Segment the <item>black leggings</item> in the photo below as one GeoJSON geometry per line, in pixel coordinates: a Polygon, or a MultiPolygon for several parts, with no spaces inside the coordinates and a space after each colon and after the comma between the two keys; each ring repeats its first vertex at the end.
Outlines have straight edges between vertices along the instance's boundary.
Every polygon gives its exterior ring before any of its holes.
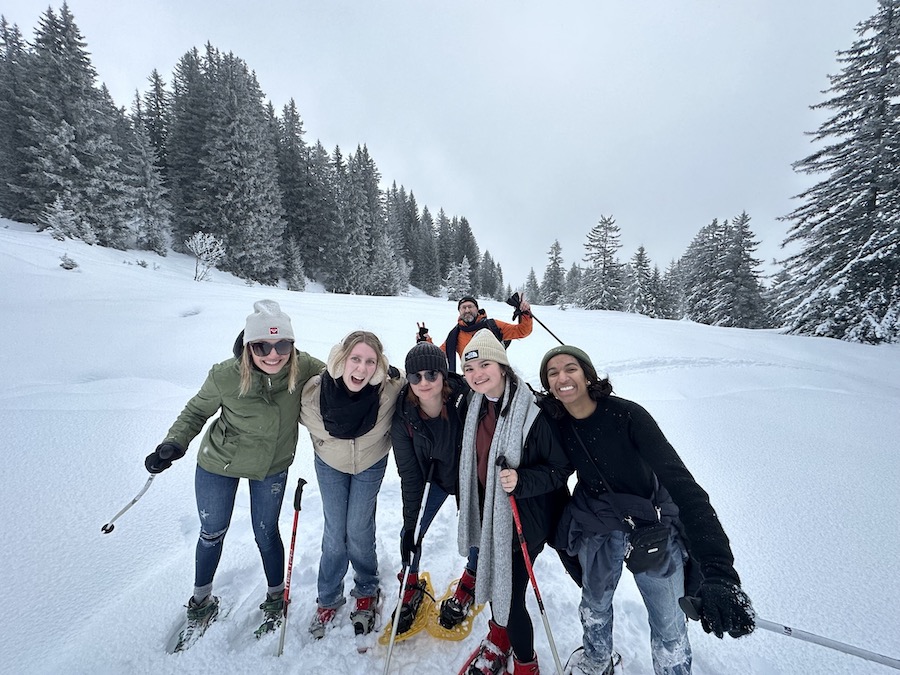
{"type": "MultiPolygon", "coordinates": [[[[508,621],[506,626],[510,641],[515,657],[521,662],[528,662],[534,659],[533,640],[534,636],[532,623],[526,607],[526,595],[530,583],[525,562],[520,550],[514,550],[512,556],[511,603],[508,621]]],[[[529,548],[532,564],[543,548],[543,543],[534,549],[529,548]]]]}

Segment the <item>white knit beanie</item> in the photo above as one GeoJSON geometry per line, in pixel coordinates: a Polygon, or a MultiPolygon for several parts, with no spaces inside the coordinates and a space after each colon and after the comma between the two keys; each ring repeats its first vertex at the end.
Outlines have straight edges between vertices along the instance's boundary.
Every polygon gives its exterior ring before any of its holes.
{"type": "Polygon", "coordinates": [[[473,360],[484,360],[493,361],[501,364],[510,365],[506,352],[502,344],[499,342],[490,329],[485,328],[478,331],[469,343],[465,346],[463,354],[463,363],[473,360]]]}
{"type": "Polygon", "coordinates": [[[245,344],[261,340],[281,339],[294,340],[294,334],[290,318],[282,312],[278,303],[267,299],[254,302],[254,312],[247,317],[243,340],[245,344]]]}

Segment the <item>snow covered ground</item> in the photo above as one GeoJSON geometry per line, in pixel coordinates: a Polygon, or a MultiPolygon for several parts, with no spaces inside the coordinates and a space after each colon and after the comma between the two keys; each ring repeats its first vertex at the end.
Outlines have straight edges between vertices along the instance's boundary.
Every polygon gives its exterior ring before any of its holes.
{"type": "MultiPolygon", "coordinates": [[[[208,283],[194,283],[192,258],[119,251],[55,240],[27,226],[0,220],[0,315],[7,346],[0,354],[0,368],[8,384],[0,392],[0,534],[3,540],[0,627],[0,671],[11,673],[375,673],[383,669],[384,646],[357,655],[345,608],[340,628],[314,643],[305,630],[315,599],[315,577],[323,519],[308,437],[304,433],[289,483],[307,478],[294,563],[291,615],[283,657],[275,658],[276,641],[253,638],[265,585],[248,518],[248,496],[242,487],[215,586],[225,608],[232,608],[191,651],[173,657],[163,650],[191,591],[196,524],[191,454],[162,475],[107,536],[100,529],[147,481],[142,458],[154,448],[213,363],[225,359],[255,300],[272,297],[292,316],[300,348],[324,360],[330,347],[352,329],[366,328],[380,335],[393,362],[401,366],[421,320],[439,337],[456,321],[455,303],[421,296],[386,298],[330,295],[315,289],[302,293],[251,285],[217,272],[208,283]],[[65,253],[80,265],[70,272],[58,266],[65,253]]],[[[615,313],[535,307],[535,314],[559,337],[588,351],[621,395],[645,404],[710,495],[731,538],[739,571],[761,617],[899,658],[900,489],[900,346],[872,347],[758,331],[724,329],[615,313]]],[[[696,675],[886,673],[891,669],[763,630],[739,641],[714,639],[691,624],[696,675]]],[[[536,561],[535,570],[562,660],[579,644],[578,593],[551,552],[536,561]]],[[[484,612],[466,642],[439,642],[423,633],[395,647],[392,673],[453,673],[482,637],[488,617],[484,612]]],[[[616,597],[615,641],[629,675],[651,672],[645,613],[636,589],[626,573],[616,597]]],[[[377,516],[379,559],[390,609],[396,598],[400,517],[399,481],[391,461],[380,496],[377,516]]],[[[446,505],[425,541],[424,566],[439,589],[458,575],[464,562],[455,549],[456,513],[446,505]]],[[[535,386],[540,358],[556,341],[538,325],[532,336],[510,347],[512,365],[535,386]]],[[[552,672],[552,657],[532,595],[536,645],[545,672],[552,672]]],[[[511,309],[501,303],[483,302],[490,315],[508,321],[511,309]]],[[[287,498],[281,527],[287,544],[293,512],[287,498]]]]}

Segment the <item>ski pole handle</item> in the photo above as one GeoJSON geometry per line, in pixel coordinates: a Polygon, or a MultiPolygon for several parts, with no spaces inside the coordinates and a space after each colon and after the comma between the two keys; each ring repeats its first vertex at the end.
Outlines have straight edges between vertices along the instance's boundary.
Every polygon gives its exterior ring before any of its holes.
{"type": "Polygon", "coordinates": [[[301,477],[298,480],[297,489],[296,487],[294,498],[294,511],[301,511],[301,506],[302,494],[303,488],[307,482],[306,480],[301,477]]]}

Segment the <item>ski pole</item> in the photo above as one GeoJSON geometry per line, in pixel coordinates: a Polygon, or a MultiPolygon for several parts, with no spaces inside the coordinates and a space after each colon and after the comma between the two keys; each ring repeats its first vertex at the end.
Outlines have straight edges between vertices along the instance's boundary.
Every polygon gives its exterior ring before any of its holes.
{"type": "MultiPolygon", "coordinates": [[[[516,500],[513,494],[509,492],[508,496],[523,557],[530,581],[533,588],[556,667],[558,675],[563,675],[563,670],[542,599],[534,573],[530,556],[527,547],[527,543],[524,536],[516,500]]],[[[500,455],[495,463],[503,469],[509,469],[505,455],[500,455]]]]}
{"type": "MultiPolygon", "coordinates": [[[[900,671],[900,659],[893,658],[844,643],[757,617],[754,624],[762,629],[815,644],[870,661],[882,664],[900,671]]],[[[701,602],[699,597],[684,597],[679,600],[679,604],[689,619],[700,620],[700,611],[701,602]]]]}
{"type": "Polygon", "coordinates": [[[144,494],[149,488],[153,480],[157,474],[150,474],[145,484],[136,496],[107,523],[101,527],[101,531],[105,534],[111,533],[114,528],[114,521],[116,520],[132,507],[144,494]]]}
{"type": "Polygon", "coordinates": [[[532,317],[532,319],[536,321],[554,338],[562,345],[566,344],[557,336],[537,317],[530,310],[526,312],[520,312],[518,308],[520,303],[519,294],[515,293],[506,300],[506,303],[515,308],[514,319],[519,314],[526,314],[532,317]]]}
{"type": "MultiPolygon", "coordinates": [[[[396,638],[404,593],[409,574],[410,565],[404,561],[401,576],[400,591],[397,606],[394,612],[391,634],[386,657],[383,675],[387,675],[396,638]]],[[[414,560],[419,558],[424,534],[422,530],[422,521],[431,487],[434,465],[433,460],[429,466],[428,474],[422,500],[417,518],[415,530],[417,534],[416,543],[417,551],[414,556],[414,560]]]]}
{"type": "Polygon", "coordinates": [[[302,490],[306,482],[302,477],[299,478],[294,498],[294,513],[291,542],[290,546],[284,593],[284,602],[282,627],[276,656],[281,656],[283,652],[288,614],[288,610],[290,599],[290,587],[292,571],[293,558],[295,546],[298,520],[299,513],[301,509],[302,490]]]}

